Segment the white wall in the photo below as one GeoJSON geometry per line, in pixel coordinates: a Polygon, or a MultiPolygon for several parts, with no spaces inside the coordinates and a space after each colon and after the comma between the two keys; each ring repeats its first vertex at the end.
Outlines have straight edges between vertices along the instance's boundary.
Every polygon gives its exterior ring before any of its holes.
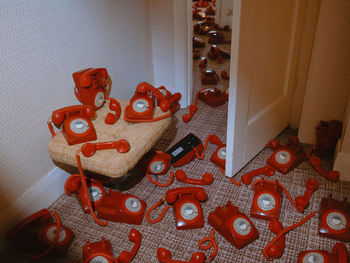
{"type": "Polygon", "coordinates": [[[82,0],[70,1],[66,0],[54,1],[44,1],[40,0],[24,1],[4,1],[0,6],[0,64],[1,94],[0,101],[1,109],[0,122],[0,214],[22,195],[55,167],[48,155],[47,147],[50,137],[46,122],[52,111],[58,108],[79,103],[75,98],[73,92],[74,83],[71,74],[75,71],[88,67],[106,67],[113,81],[112,96],[127,99],[131,97],[137,84],[142,81],[153,82],[153,70],[148,7],[145,0],[108,0],[102,1],[82,0]]]}
{"type": "Polygon", "coordinates": [[[342,121],[349,92],[350,74],[350,22],[349,18],[350,8],[350,1],[346,0],[330,1],[321,0],[320,10],[311,59],[308,78],[306,86],[304,100],[301,116],[299,135],[301,141],[307,143],[315,143],[315,128],[320,120],[328,121],[334,119],[342,121]]]}

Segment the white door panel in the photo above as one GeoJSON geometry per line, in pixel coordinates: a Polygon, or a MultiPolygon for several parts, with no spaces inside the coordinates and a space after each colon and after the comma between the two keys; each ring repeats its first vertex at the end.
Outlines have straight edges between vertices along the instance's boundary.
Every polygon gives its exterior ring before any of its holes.
{"type": "Polygon", "coordinates": [[[267,142],[288,126],[291,107],[292,94],[294,83],[293,78],[295,69],[298,38],[300,23],[300,0],[243,0],[234,0],[234,14],[232,30],[231,69],[230,90],[227,141],[227,149],[228,153],[226,167],[226,174],[231,177],[237,172],[261,150],[267,142]]]}

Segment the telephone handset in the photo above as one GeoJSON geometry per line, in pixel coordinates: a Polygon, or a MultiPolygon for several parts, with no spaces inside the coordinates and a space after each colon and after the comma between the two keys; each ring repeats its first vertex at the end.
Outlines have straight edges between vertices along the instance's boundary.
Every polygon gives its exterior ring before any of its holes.
{"type": "Polygon", "coordinates": [[[157,257],[160,263],[204,263],[206,258],[204,253],[202,252],[197,252],[192,255],[189,261],[172,260],[170,251],[164,248],[161,247],[157,249],[157,257]]]}
{"type": "Polygon", "coordinates": [[[297,136],[293,136],[286,145],[281,145],[277,140],[273,140],[268,143],[265,147],[271,148],[275,150],[274,152],[266,162],[273,167],[278,171],[284,174],[289,172],[295,168],[302,162],[306,159],[306,154],[303,149],[301,145],[297,136]]]}
{"type": "Polygon", "coordinates": [[[252,188],[255,191],[251,208],[251,217],[260,219],[265,220],[269,220],[274,219],[278,220],[282,196],[282,192],[286,192],[285,193],[288,199],[295,208],[301,213],[303,213],[305,208],[308,206],[309,200],[313,192],[317,190],[318,186],[317,180],[313,179],[308,179],[306,182],[306,190],[303,196],[298,196],[294,201],[284,186],[276,180],[274,181],[266,180],[263,178],[258,180],[253,183],[252,188]]]}
{"type": "Polygon", "coordinates": [[[274,175],[275,171],[275,169],[271,166],[267,165],[267,166],[253,170],[245,174],[241,177],[242,182],[247,185],[249,185],[251,184],[254,177],[261,175],[270,176],[274,175]]]}
{"type": "Polygon", "coordinates": [[[210,185],[213,181],[214,179],[212,174],[211,173],[207,173],[203,174],[201,179],[189,178],[187,177],[186,173],[182,170],[178,170],[175,172],[175,176],[178,181],[189,184],[196,185],[210,185]]]}
{"type": "MultiPolygon", "coordinates": [[[[266,258],[271,259],[276,259],[282,256],[284,250],[285,244],[285,235],[281,235],[281,236],[275,243],[271,243],[265,250],[264,253],[266,258]]],[[[282,229],[284,229],[282,225],[277,219],[274,218],[270,220],[269,225],[269,230],[274,233],[278,234],[284,230],[282,229]]]]}
{"type": "MultiPolygon", "coordinates": [[[[163,86],[161,86],[156,89],[164,96],[165,100],[167,100],[169,104],[169,112],[172,114],[176,112],[180,107],[179,100],[181,99],[181,95],[179,92],[172,94],[163,86]]],[[[157,97],[157,104],[160,105],[161,101],[161,99],[157,97]]]]}
{"type": "Polygon", "coordinates": [[[329,251],[315,250],[303,251],[298,254],[298,259],[297,263],[319,262],[330,263],[349,263],[350,259],[348,259],[348,255],[347,249],[345,245],[341,243],[338,243],[334,245],[332,249],[332,253],[327,252],[329,251]]]}
{"type": "Polygon", "coordinates": [[[208,223],[217,231],[228,241],[234,246],[238,249],[240,249],[246,246],[257,239],[260,236],[256,228],[250,219],[244,214],[239,211],[238,207],[233,205],[229,200],[226,205],[221,207],[219,206],[212,212],[209,215],[208,219],[208,223]]]}
{"type": "Polygon", "coordinates": [[[103,237],[102,236],[101,241],[92,243],[91,243],[89,239],[83,247],[83,263],[95,263],[99,262],[110,263],[129,263],[134,258],[138,251],[141,243],[141,234],[137,229],[131,228],[129,235],[129,240],[135,244],[130,252],[125,250],[121,253],[117,259],[113,257],[112,251],[111,242],[103,237]]]}
{"type": "Polygon", "coordinates": [[[97,212],[97,218],[115,222],[120,222],[130,224],[141,225],[146,207],[146,203],[135,196],[128,194],[124,194],[119,191],[114,191],[110,190],[107,194],[101,182],[88,178],[86,178],[88,189],[88,194],[83,190],[80,175],[76,174],[72,174],[65,182],[65,193],[70,196],[75,195],[79,202],[85,214],[91,212],[89,206],[90,203],[93,210],[97,212]]]}
{"type": "Polygon", "coordinates": [[[327,172],[321,167],[321,159],[317,156],[311,156],[309,159],[309,161],[312,167],[320,174],[325,178],[330,181],[335,182],[339,180],[340,174],[338,171],[334,170],[327,172]]]}
{"type": "Polygon", "coordinates": [[[343,201],[339,201],[332,198],[332,194],[328,198],[324,198],[321,200],[320,209],[319,225],[318,234],[322,236],[334,239],[345,242],[350,242],[350,205],[345,197],[343,201]]]}
{"type": "Polygon", "coordinates": [[[89,68],[73,73],[73,78],[76,86],[74,91],[77,99],[83,104],[92,106],[94,110],[101,108],[105,102],[107,94],[109,93],[110,86],[109,85],[109,77],[106,68],[89,68]]]}
{"type": "Polygon", "coordinates": [[[175,112],[175,107],[177,110],[179,106],[177,102],[181,97],[180,93],[175,94],[167,100],[164,96],[162,92],[146,82],[141,82],[136,88],[135,93],[128,106],[126,106],[124,116],[124,120],[128,122],[154,122],[168,117],[175,112]],[[158,101],[158,105],[163,112],[168,111],[171,107],[171,111],[165,115],[155,118],[153,118],[155,107],[155,102],[158,101]]]}
{"type": "MultiPolygon", "coordinates": [[[[179,230],[201,228],[204,226],[204,222],[202,209],[200,203],[205,201],[207,197],[206,193],[204,189],[200,187],[182,187],[169,190],[166,193],[165,199],[168,204],[173,206],[174,213],[176,224],[176,228],[179,230]]],[[[146,212],[146,218],[149,223],[156,223],[160,221],[170,206],[166,206],[159,217],[153,220],[149,218],[150,212],[163,203],[163,199],[161,199],[146,212]]]]}
{"type": "Polygon", "coordinates": [[[51,253],[57,256],[64,256],[68,249],[75,235],[73,231],[62,225],[60,219],[54,210],[52,218],[50,211],[46,209],[42,209],[23,220],[8,231],[6,236],[9,243],[26,253],[28,257],[37,259],[45,256],[50,253],[51,253]],[[55,218],[55,223],[53,218],[53,217],[55,218]]]}
{"type": "Polygon", "coordinates": [[[107,114],[105,118],[105,123],[111,125],[115,124],[119,118],[121,113],[121,108],[120,103],[116,100],[112,98],[110,98],[109,109],[116,112],[114,113],[116,114],[110,113],[112,112],[107,113],[107,114]]]}
{"type": "Polygon", "coordinates": [[[81,151],[85,157],[89,157],[93,156],[96,152],[96,151],[110,149],[115,149],[120,153],[125,153],[129,151],[130,147],[130,145],[127,140],[123,139],[121,139],[117,141],[111,141],[95,143],[86,143],[82,145],[81,150],[81,151]]]}
{"type": "Polygon", "coordinates": [[[96,132],[92,123],[90,119],[94,117],[95,113],[92,107],[87,105],[76,105],[59,109],[52,112],[52,116],[47,122],[50,131],[53,138],[56,134],[52,126],[52,122],[58,128],[62,127],[62,131],[68,144],[68,145],[72,145],[88,141],[92,141],[97,139],[96,132]]]}

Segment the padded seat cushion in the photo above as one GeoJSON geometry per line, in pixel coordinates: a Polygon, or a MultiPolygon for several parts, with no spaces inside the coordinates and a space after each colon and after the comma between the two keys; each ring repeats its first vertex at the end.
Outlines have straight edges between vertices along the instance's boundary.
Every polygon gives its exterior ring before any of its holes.
{"type": "MultiPolygon", "coordinates": [[[[108,112],[115,113],[109,109],[109,101],[106,101],[105,105],[95,113],[95,117],[92,121],[97,134],[97,140],[92,142],[97,142],[114,141],[122,139],[126,139],[130,145],[130,150],[126,153],[119,153],[116,149],[111,149],[98,151],[91,157],[85,157],[80,153],[83,169],[114,178],[125,176],[128,171],[134,167],[144,154],[148,152],[161,136],[170,124],[170,117],[156,122],[144,123],[129,123],[125,121],[123,117],[125,108],[128,105],[129,101],[117,99],[121,105],[122,111],[119,120],[113,125],[107,125],[104,121],[108,112]]],[[[77,150],[81,148],[82,144],[78,144],[69,146],[60,131],[56,136],[51,139],[48,149],[51,159],[56,162],[71,165],[77,167],[75,155],[77,150]]],[[[166,114],[157,107],[155,117],[166,114]]]]}

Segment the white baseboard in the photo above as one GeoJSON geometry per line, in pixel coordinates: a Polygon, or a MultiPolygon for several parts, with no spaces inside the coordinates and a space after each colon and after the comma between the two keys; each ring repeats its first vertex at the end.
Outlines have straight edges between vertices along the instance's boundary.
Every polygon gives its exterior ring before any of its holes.
{"type": "Polygon", "coordinates": [[[336,157],[334,163],[333,169],[339,171],[340,173],[340,180],[346,181],[350,181],[350,153],[339,152],[336,157]]]}
{"type": "Polygon", "coordinates": [[[59,168],[54,168],[53,170],[38,182],[38,183],[28,190],[20,197],[8,208],[0,214],[0,251],[4,249],[6,242],[5,236],[7,231],[21,220],[37,211],[42,209],[47,208],[59,198],[63,194],[64,190],[64,184],[69,175],[68,173],[64,171],[59,168]]]}

